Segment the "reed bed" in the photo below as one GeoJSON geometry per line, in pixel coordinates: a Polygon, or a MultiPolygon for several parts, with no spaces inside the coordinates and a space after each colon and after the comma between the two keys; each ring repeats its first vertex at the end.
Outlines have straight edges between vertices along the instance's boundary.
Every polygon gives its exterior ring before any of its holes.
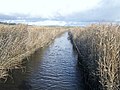
{"type": "Polygon", "coordinates": [[[120,88],[120,25],[112,24],[94,24],[86,27],[78,28],[74,29],[76,30],[71,30],[73,37],[73,39],[77,46],[80,52],[80,53],[82,60],[79,60],[84,68],[84,69],[87,74],[85,77],[86,83],[90,84],[91,90],[119,90],[120,88]]]}
{"type": "Polygon", "coordinates": [[[32,26],[24,25],[20,24],[22,25],[0,25],[0,79],[1,79],[5,81],[7,80],[7,77],[13,78],[7,73],[10,71],[14,69],[21,69],[23,68],[22,65],[24,61],[23,59],[27,58],[29,56],[34,53],[34,52],[40,48],[41,48],[50,43],[56,36],[65,31],[65,29],[61,27],[46,27],[32,26]]]}

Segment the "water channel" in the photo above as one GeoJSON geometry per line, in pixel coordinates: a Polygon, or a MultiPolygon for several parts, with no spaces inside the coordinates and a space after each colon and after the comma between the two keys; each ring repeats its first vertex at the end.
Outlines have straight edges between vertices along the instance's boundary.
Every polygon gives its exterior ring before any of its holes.
{"type": "Polygon", "coordinates": [[[82,76],[82,73],[78,65],[77,64],[77,55],[75,51],[74,52],[73,47],[69,39],[69,37],[68,32],[65,33],[55,39],[49,46],[39,50],[33,55],[32,54],[31,59],[27,64],[26,72],[24,73],[22,73],[18,71],[13,72],[14,76],[14,79],[11,81],[4,84],[0,84],[0,90],[85,90],[82,76]]]}

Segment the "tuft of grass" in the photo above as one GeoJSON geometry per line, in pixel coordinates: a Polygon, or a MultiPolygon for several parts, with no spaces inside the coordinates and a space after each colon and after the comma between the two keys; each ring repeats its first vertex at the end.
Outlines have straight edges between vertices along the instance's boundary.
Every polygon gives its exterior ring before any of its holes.
{"type": "Polygon", "coordinates": [[[50,43],[55,37],[61,33],[62,33],[67,29],[60,27],[47,27],[31,26],[25,25],[19,24],[21,25],[0,25],[0,78],[4,79],[6,81],[8,76],[12,78],[12,77],[7,73],[13,69],[18,69],[23,68],[22,65],[22,64],[24,61],[23,59],[27,58],[29,56],[34,53],[34,52],[40,48],[41,48],[50,43]]]}
{"type": "Polygon", "coordinates": [[[73,35],[73,39],[75,42],[80,52],[82,58],[83,59],[79,61],[82,62],[83,65],[87,73],[87,83],[88,81],[92,88],[92,90],[119,90],[120,88],[120,25],[112,24],[94,24],[89,26],[81,28],[77,28],[76,30],[71,30],[71,31],[73,35]]]}

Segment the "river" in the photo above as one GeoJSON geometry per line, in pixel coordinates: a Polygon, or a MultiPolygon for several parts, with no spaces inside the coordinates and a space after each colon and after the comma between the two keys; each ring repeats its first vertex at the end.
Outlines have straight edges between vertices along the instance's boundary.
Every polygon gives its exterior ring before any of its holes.
{"type": "Polygon", "coordinates": [[[66,33],[65,33],[58,37],[48,46],[44,48],[39,50],[33,55],[32,55],[30,60],[27,64],[26,68],[26,72],[22,73],[19,71],[14,71],[13,74],[14,79],[4,84],[0,84],[0,90],[85,90],[84,88],[84,84],[82,76],[82,73],[77,63],[77,54],[73,49],[73,47],[69,39],[69,36],[67,31],[66,33]]]}

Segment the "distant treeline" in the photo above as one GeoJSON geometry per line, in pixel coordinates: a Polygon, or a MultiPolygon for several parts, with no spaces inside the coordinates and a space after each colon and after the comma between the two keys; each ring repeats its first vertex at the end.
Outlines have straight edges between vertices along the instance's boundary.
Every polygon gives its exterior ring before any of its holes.
{"type": "Polygon", "coordinates": [[[11,25],[18,25],[15,23],[10,23],[4,22],[0,22],[0,24],[11,25]]]}

